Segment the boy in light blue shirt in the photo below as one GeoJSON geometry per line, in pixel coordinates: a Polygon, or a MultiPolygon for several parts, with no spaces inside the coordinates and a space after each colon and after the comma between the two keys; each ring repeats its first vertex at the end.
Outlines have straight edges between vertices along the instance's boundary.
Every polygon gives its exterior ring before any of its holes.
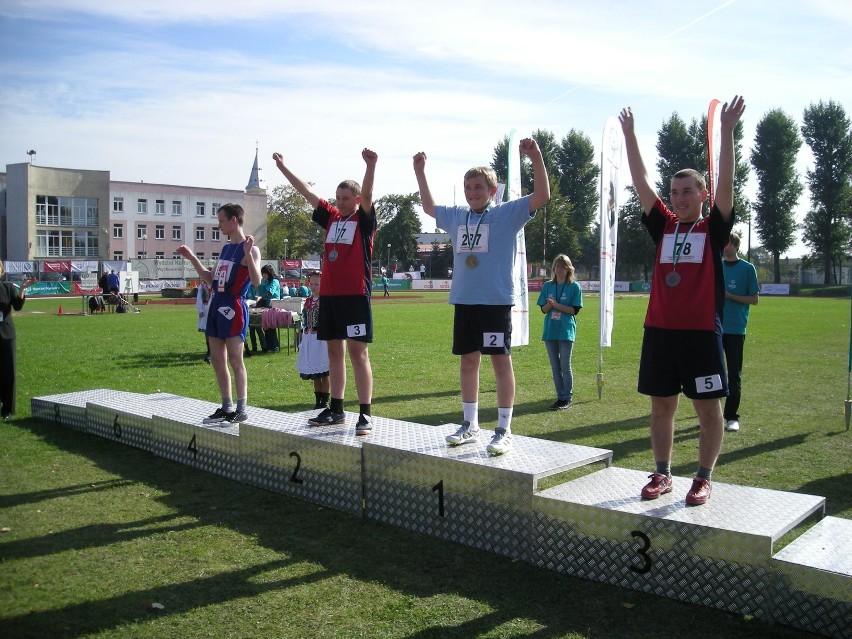
{"type": "Polygon", "coordinates": [[[478,410],[479,372],[482,353],[490,356],[497,384],[498,422],[494,436],[486,449],[490,454],[501,455],[512,449],[511,424],[515,393],[515,380],[511,357],[511,310],[520,292],[516,290],[513,269],[519,231],[550,198],[550,185],[541,152],[535,140],[527,138],[520,142],[519,151],[530,158],[533,164],[534,190],[532,194],[511,202],[494,205],[492,200],[497,191],[497,176],[490,167],[474,167],[464,175],[464,191],[468,206],[456,207],[437,206],[431,194],[425,173],[426,155],[423,151],[414,156],[413,163],[424,212],[436,219],[437,226],[449,232],[454,252],[453,275],[449,302],[455,305],[453,353],[461,356],[460,369],[463,421],[460,429],[445,439],[451,446],[477,442],[479,434],[478,410]]]}

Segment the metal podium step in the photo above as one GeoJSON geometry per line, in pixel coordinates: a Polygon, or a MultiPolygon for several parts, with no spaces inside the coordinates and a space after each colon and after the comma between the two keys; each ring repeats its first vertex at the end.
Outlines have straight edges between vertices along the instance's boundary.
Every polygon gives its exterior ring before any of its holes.
{"type": "Polygon", "coordinates": [[[692,479],[674,477],[672,493],[651,501],[640,500],[640,488],[648,481],[647,473],[611,467],[612,451],[515,435],[513,448],[506,456],[490,457],[485,450],[493,432],[482,429],[479,442],[451,448],[444,440],[458,425],[431,426],[374,416],[372,435],[355,436],[356,413],[347,413],[346,424],[309,428],[307,421],[317,410],[291,414],[249,406],[247,422],[206,425],[202,420],[217,408],[217,404],[163,393],[145,394],[97,389],[31,398],[32,417],[146,449],[162,457],[311,502],[535,564],[556,571],[835,636],[852,639],[852,521],[827,517],[773,557],[774,543],[809,516],[824,513],[825,498],[714,482],[712,498],[704,506],[688,507],[683,500],[692,479]],[[606,468],[537,493],[539,479],[601,461],[606,468]]]}
{"type": "Polygon", "coordinates": [[[456,447],[449,447],[444,438],[457,430],[458,425],[452,424],[436,427],[384,419],[381,425],[377,421],[375,434],[363,443],[363,477],[365,497],[365,513],[368,518],[515,558],[526,558],[532,497],[539,479],[578,467],[598,462],[611,463],[612,451],[515,435],[512,451],[497,457],[489,456],[485,449],[494,432],[482,429],[479,441],[456,447]]]}
{"type": "Polygon", "coordinates": [[[146,395],[137,393],[104,389],[94,389],[82,391],[35,397],[31,398],[31,414],[35,418],[85,432],[92,432],[87,418],[86,405],[89,401],[110,400],[143,401],[146,395]]]}
{"type": "Polygon", "coordinates": [[[326,427],[308,427],[307,419],[318,414],[316,410],[294,414],[253,408],[248,411],[248,420],[240,425],[240,437],[244,463],[244,482],[346,512],[361,514],[363,506],[363,494],[361,474],[361,438],[356,438],[354,431],[354,418],[350,417],[351,424],[326,427]]]}
{"type": "Polygon", "coordinates": [[[683,501],[692,479],[674,477],[672,492],[650,502],[640,499],[641,488],[648,481],[647,473],[619,468],[608,468],[573,481],[545,490],[532,498],[536,517],[531,538],[535,564],[562,572],[716,608],[764,617],[768,614],[769,566],[774,542],[810,515],[823,513],[825,501],[822,497],[713,482],[713,495],[706,505],[690,507],[683,501]]]}
{"type": "Polygon", "coordinates": [[[852,638],[852,520],[830,517],[824,518],[809,530],[771,558],[774,576],[771,605],[774,621],[831,636],[852,638]]]}

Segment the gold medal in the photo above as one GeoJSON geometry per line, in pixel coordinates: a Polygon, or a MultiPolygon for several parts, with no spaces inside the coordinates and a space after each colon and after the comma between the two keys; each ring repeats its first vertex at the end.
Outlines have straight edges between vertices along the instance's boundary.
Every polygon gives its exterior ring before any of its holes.
{"type": "Polygon", "coordinates": [[[475,268],[478,264],[478,259],[476,255],[471,254],[466,257],[465,262],[466,266],[470,268],[475,268]]]}

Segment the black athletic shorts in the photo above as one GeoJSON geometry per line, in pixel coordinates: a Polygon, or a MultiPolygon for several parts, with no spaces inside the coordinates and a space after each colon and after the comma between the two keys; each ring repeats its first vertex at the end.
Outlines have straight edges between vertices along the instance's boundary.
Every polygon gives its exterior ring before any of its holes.
{"type": "Polygon", "coordinates": [[[487,355],[511,354],[511,340],[512,328],[511,317],[512,305],[471,305],[455,304],[453,344],[452,351],[454,355],[463,355],[478,351],[487,355]]]}
{"type": "Polygon", "coordinates": [[[640,393],[652,396],[667,397],[683,392],[689,399],[711,399],[728,396],[728,390],[721,331],[674,330],[646,327],[642,344],[638,388],[640,393]]]}

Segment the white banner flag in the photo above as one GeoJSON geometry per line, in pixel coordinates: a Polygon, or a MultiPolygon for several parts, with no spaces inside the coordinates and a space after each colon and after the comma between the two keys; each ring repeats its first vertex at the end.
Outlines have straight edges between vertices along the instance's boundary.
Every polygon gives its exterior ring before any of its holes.
{"type": "MultiPolygon", "coordinates": [[[[516,302],[512,310],[512,330],[511,347],[529,345],[529,308],[525,235],[523,227],[519,232],[516,239],[516,252],[513,267],[513,277],[518,294],[516,302]]],[[[508,193],[507,202],[521,197],[521,177],[520,154],[516,141],[516,129],[511,130],[508,141],[507,186],[508,193]]]]}
{"type": "Polygon", "coordinates": [[[618,172],[621,161],[623,136],[617,118],[609,117],[606,123],[603,134],[601,160],[600,241],[600,347],[611,347],[614,303],[618,217],[617,205],[618,185],[618,172]]]}

